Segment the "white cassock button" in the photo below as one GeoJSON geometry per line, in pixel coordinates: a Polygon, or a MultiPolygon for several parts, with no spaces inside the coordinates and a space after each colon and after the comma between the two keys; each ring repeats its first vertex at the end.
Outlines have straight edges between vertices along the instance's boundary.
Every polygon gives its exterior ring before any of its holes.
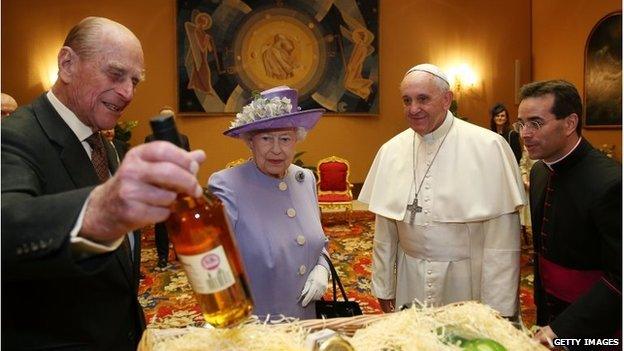
{"type": "Polygon", "coordinates": [[[305,265],[301,265],[299,268],[299,275],[303,275],[305,274],[307,269],[305,265]]]}
{"type": "Polygon", "coordinates": [[[429,198],[425,198],[425,202],[429,202],[430,201],[429,198]]]}
{"type": "Polygon", "coordinates": [[[432,287],[432,284],[430,283],[429,282],[428,287],[432,287]]]}
{"type": "Polygon", "coordinates": [[[429,269],[427,272],[428,275],[431,275],[432,273],[431,269],[430,271],[429,269]]]}
{"type": "Polygon", "coordinates": [[[288,187],[286,183],[282,181],[283,182],[280,182],[278,186],[281,191],[283,191],[287,190],[288,187]]]}
{"type": "Polygon", "coordinates": [[[302,235],[298,235],[296,239],[297,243],[301,246],[303,246],[304,245],[306,240],[304,236],[302,235]]]}
{"type": "Polygon", "coordinates": [[[429,214],[429,211],[428,210],[424,210],[424,211],[425,214],[429,214]]]}
{"type": "Polygon", "coordinates": [[[289,216],[287,217],[294,218],[296,216],[296,212],[294,208],[289,208],[286,212],[286,214],[289,216]]]}

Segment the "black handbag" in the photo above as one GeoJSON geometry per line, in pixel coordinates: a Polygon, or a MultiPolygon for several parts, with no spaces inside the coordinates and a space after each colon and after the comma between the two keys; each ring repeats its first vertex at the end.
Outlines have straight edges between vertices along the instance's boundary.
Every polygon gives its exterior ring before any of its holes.
{"type": "Polygon", "coordinates": [[[315,301],[316,317],[320,319],[325,318],[325,319],[343,317],[349,317],[363,314],[358,302],[354,301],[348,301],[346,293],[335,269],[329,257],[324,253],[322,253],[329,266],[332,275],[333,295],[333,300],[329,301],[323,300],[315,301]],[[339,287],[344,301],[338,301],[337,296],[337,286],[339,287]]]}

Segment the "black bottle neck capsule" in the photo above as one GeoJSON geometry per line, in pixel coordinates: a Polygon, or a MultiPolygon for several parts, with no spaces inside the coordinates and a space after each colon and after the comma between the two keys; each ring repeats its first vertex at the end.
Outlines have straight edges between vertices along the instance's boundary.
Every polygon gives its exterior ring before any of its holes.
{"type": "Polygon", "coordinates": [[[169,116],[159,115],[151,118],[150,123],[154,138],[154,139],[159,140],[168,141],[179,147],[182,147],[182,143],[176,126],[174,116],[169,116]]]}

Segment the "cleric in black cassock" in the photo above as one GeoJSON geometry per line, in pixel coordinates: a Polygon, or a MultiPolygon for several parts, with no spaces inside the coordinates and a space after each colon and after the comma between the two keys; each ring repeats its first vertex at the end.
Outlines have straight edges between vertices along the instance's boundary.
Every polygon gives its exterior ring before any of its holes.
{"type": "Polygon", "coordinates": [[[530,157],[541,160],[532,167],[530,181],[530,196],[535,254],[535,301],[537,308],[537,324],[545,327],[535,336],[544,342],[546,338],[605,338],[618,336],[621,329],[622,200],[621,195],[621,166],[595,149],[581,135],[582,103],[576,88],[570,83],[561,80],[530,83],[522,88],[516,129],[520,132],[530,157]]]}

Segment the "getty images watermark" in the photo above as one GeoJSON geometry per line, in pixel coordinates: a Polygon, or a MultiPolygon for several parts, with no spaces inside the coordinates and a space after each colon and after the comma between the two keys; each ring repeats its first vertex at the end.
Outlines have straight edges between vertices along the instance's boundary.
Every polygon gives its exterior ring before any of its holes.
{"type": "Polygon", "coordinates": [[[556,338],[552,341],[554,346],[616,346],[620,345],[620,340],[616,338],[556,338]]]}

